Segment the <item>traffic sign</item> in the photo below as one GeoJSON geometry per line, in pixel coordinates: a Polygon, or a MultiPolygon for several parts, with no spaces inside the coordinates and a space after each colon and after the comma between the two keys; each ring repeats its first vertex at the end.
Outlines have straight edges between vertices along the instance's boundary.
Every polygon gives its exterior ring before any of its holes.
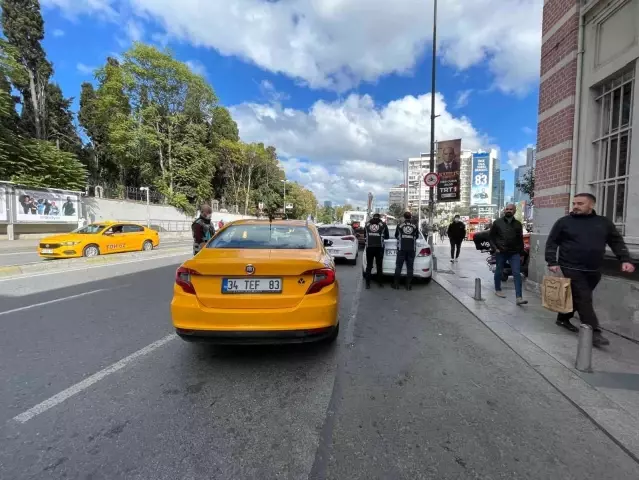
{"type": "Polygon", "coordinates": [[[434,187],[438,185],[440,181],[440,175],[437,175],[439,174],[432,172],[428,172],[424,177],[424,183],[429,187],[434,187]]]}

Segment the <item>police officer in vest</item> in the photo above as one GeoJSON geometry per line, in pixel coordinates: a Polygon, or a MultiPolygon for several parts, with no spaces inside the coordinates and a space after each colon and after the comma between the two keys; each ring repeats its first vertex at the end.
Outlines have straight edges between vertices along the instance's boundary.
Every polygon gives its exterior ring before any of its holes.
{"type": "Polygon", "coordinates": [[[412,223],[412,214],[408,211],[404,213],[404,220],[398,226],[395,232],[395,237],[397,240],[397,254],[394,281],[392,288],[398,289],[402,268],[405,261],[407,272],[406,289],[412,290],[413,267],[416,254],[417,241],[419,233],[416,225],[412,223]]]}
{"type": "Polygon", "coordinates": [[[192,225],[193,242],[193,251],[195,256],[199,252],[212,237],[215,233],[214,225],[211,223],[212,211],[212,207],[208,205],[203,205],[201,208],[200,215],[192,225]]]}
{"type": "Polygon", "coordinates": [[[379,213],[375,213],[369,223],[365,225],[366,247],[366,259],[367,263],[366,270],[366,288],[370,290],[371,274],[374,260],[376,262],[377,278],[378,285],[383,289],[383,267],[384,245],[384,240],[389,239],[389,233],[386,224],[382,221],[379,213]]]}

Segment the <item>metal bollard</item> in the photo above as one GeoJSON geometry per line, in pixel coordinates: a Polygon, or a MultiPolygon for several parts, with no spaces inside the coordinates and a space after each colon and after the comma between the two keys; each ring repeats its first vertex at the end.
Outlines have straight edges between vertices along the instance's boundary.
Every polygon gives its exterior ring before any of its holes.
{"type": "Polygon", "coordinates": [[[481,280],[480,278],[476,278],[475,281],[475,288],[474,297],[472,297],[476,300],[482,300],[481,291],[481,280]]]}
{"type": "Polygon", "coordinates": [[[434,272],[438,271],[437,266],[437,258],[434,254],[432,257],[432,268],[433,272],[434,272]]]}
{"type": "Polygon", "coordinates": [[[578,349],[575,367],[578,370],[582,372],[592,372],[592,350],[593,330],[591,325],[581,324],[579,332],[578,345],[578,349]]]}

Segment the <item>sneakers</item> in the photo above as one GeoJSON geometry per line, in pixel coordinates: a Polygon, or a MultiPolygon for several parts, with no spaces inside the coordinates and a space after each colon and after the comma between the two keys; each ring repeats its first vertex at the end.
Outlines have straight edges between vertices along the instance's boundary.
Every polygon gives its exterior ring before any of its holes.
{"type": "Polygon", "coordinates": [[[506,295],[501,291],[495,291],[495,295],[501,298],[506,298],[506,295]]]}
{"type": "Polygon", "coordinates": [[[522,297],[518,297],[516,300],[516,305],[523,305],[528,304],[528,301],[523,299],[522,297]]]}

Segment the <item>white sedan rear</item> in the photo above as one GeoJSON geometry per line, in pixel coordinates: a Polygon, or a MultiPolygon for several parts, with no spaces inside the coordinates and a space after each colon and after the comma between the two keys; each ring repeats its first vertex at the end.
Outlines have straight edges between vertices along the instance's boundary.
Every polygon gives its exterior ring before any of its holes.
{"type": "MultiPolygon", "coordinates": [[[[428,283],[432,278],[432,253],[429,245],[420,231],[417,243],[417,249],[414,264],[414,278],[421,279],[428,283]]],[[[397,242],[394,237],[395,233],[395,226],[389,226],[390,239],[385,241],[384,246],[385,250],[383,260],[383,275],[388,276],[394,276],[397,256],[397,242]]],[[[366,256],[363,254],[362,271],[364,276],[366,269],[366,256]]],[[[406,267],[406,263],[404,263],[401,274],[404,278],[407,274],[406,267]]],[[[372,274],[376,275],[376,265],[373,265],[372,274]]]]}
{"type": "Polygon", "coordinates": [[[342,258],[348,260],[351,264],[356,265],[358,256],[359,248],[357,238],[352,228],[347,225],[337,224],[335,225],[327,225],[317,226],[319,234],[323,240],[330,240],[333,244],[326,247],[327,252],[334,258],[342,258]]]}

